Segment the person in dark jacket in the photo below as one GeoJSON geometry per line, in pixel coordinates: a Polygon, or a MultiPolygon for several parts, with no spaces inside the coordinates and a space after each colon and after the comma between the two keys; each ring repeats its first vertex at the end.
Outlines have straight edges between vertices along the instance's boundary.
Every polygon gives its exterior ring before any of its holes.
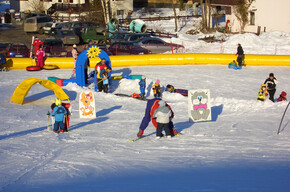
{"type": "Polygon", "coordinates": [[[277,79],[275,78],[273,73],[270,73],[269,76],[270,77],[266,79],[264,83],[265,84],[266,84],[269,95],[269,99],[273,102],[274,102],[274,97],[276,90],[277,79]]]}
{"type": "MultiPolygon", "coordinates": [[[[153,115],[155,111],[159,106],[159,101],[162,99],[158,98],[155,98],[150,100],[147,103],[146,109],[145,110],[145,114],[143,118],[139,128],[139,132],[137,133],[137,137],[142,137],[143,134],[145,129],[146,129],[150,121],[152,121],[152,123],[157,130],[157,125],[156,118],[153,118],[153,115]]],[[[172,121],[170,121],[169,124],[169,128],[172,136],[178,136],[179,134],[175,129],[174,131],[174,126],[172,121]]],[[[165,105],[172,111],[171,118],[171,120],[174,116],[174,114],[171,108],[168,104],[165,105]]]]}
{"type": "Polygon", "coordinates": [[[237,60],[239,66],[242,67],[244,58],[244,52],[242,47],[241,44],[238,44],[237,51],[236,55],[238,55],[237,60]]]}

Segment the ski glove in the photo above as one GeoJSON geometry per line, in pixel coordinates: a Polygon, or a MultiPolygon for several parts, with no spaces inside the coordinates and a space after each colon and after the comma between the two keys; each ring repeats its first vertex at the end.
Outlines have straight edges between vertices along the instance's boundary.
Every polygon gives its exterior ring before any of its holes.
{"type": "Polygon", "coordinates": [[[47,113],[48,117],[50,114],[49,110],[47,113]]]}

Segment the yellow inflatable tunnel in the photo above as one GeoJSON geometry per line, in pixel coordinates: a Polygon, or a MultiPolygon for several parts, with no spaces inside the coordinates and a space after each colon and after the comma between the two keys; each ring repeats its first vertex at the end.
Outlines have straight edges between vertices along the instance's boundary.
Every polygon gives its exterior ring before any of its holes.
{"type": "Polygon", "coordinates": [[[48,89],[54,91],[54,93],[56,96],[58,98],[62,100],[68,100],[69,98],[67,94],[63,91],[61,87],[60,87],[55,83],[49,80],[47,80],[36,78],[28,78],[20,83],[15,90],[12,96],[11,97],[10,101],[19,104],[23,104],[24,99],[28,93],[31,87],[37,83],[38,83],[48,89]]]}

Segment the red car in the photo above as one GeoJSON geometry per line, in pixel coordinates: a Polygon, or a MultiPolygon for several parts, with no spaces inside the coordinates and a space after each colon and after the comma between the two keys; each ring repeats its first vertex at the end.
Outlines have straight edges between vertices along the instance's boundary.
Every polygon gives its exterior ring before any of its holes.
{"type": "Polygon", "coordinates": [[[151,51],[143,48],[130,42],[116,42],[112,44],[108,49],[113,55],[136,55],[151,54],[151,51]]]}
{"type": "Polygon", "coordinates": [[[51,39],[45,39],[44,42],[44,47],[45,53],[47,57],[67,57],[68,55],[66,48],[64,46],[62,41],[61,40],[51,39]]]}
{"type": "Polygon", "coordinates": [[[30,56],[30,51],[25,44],[12,44],[9,49],[7,53],[7,57],[14,58],[29,58],[30,56]]]}

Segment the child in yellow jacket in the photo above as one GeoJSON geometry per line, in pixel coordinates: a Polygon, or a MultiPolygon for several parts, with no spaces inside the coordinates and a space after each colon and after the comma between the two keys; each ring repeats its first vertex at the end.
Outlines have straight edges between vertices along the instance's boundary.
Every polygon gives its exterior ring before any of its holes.
{"type": "Polygon", "coordinates": [[[261,101],[265,101],[266,99],[267,94],[268,96],[268,90],[267,92],[266,84],[262,84],[261,87],[258,92],[258,96],[257,100],[261,101]]]}

